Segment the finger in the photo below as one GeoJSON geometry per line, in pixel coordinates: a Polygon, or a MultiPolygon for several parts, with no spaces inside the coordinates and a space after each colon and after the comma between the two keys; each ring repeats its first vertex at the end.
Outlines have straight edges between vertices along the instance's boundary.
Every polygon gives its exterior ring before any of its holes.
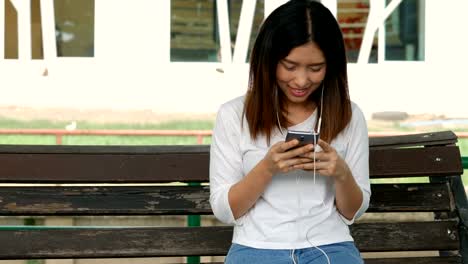
{"type": "Polygon", "coordinates": [[[315,151],[315,146],[313,144],[309,144],[304,147],[308,147],[302,150],[305,150],[303,151],[302,152],[299,156],[302,157],[311,158],[313,157],[314,149],[315,151]]]}
{"type": "Polygon", "coordinates": [[[295,167],[295,166],[309,162],[310,162],[310,159],[306,158],[297,158],[295,159],[291,159],[283,161],[279,166],[282,171],[289,171],[296,168],[295,167]]]}
{"type": "Polygon", "coordinates": [[[328,162],[333,160],[334,158],[334,153],[321,152],[317,152],[315,155],[315,160],[318,162],[328,162]]]}
{"type": "Polygon", "coordinates": [[[304,154],[303,157],[306,157],[312,160],[313,162],[314,158],[316,162],[321,161],[329,161],[331,159],[331,155],[328,153],[322,152],[322,151],[320,152],[312,152],[304,154]]]}
{"type": "Polygon", "coordinates": [[[295,159],[295,161],[294,165],[300,165],[305,164],[303,165],[309,164],[313,164],[313,161],[309,158],[297,158],[299,159],[295,159]]]}
{"type": "Polygon", "coordinates": [[[333,152],[334,150],[334,148],[326,142],[321,139],[319,139],[318,143],[320,147],[321,147],[324,152],[333,152]]]}
{"type": "Polygon", "coordinates": [[[331,170],[328,168],[317,169],[317,168],[314,169],[313,165],[309,163],[310,164],[299,164],[292,167],[295,169],[301,169],[309,172],[313,172],[315,169],[316,174],[319,174],[323,176],[331,176],[332,174],[331,170]]]}
{"type": "Polygon", "coordinates": [[[295,168],[298,168],[311,171],[315,169],[317,172],[321,170],[325,170],[329,168],[328,162],[315,162],[315,165],[314,162],[309,160],[309,162],[305,162],[295,165],[295,168]]]}
{"type": "Polygon", "coordinates": [[[281,152],[285,152],[295,147],[299,144],[299,140],[295,139],[285,142],[281,142],[280,146],[279,147],[281,151],[281,152]]]}
{"type": "Polygon", "coordinates": [[[288,151],[283,154],[283,158],[285,159],[289,159],[297,157],[299,157],[307,155],[307,153],[311,153],[311,152],[313,149],[314,148],[312,144],[310,144],[294,149],[288,151]]]}
{"type": "Polygon", "coordinates": [[[333,162],[327,161],[318,161],[314,162],[312,159],[311,161],[298,164],[294,167],[297,169],[301,169],[309,171],[313,171],[314,170],[318,173],[323,175],[328,176],[332,175],[334,170],[335,170],[335,166],[333,162]]]}
{"type": "Polygon", "coordinates": [[[276,143],[270,148],[270,152],[277,153],[282,153],[286,151],[290,147],[287,145],[291,144],[292,140],[287,142],[281,141],[276,143]]]}

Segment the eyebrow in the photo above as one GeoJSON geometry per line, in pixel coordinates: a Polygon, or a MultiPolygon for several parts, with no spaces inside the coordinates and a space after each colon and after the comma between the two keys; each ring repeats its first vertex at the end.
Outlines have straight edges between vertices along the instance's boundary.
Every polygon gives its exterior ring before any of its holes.
{"type": "MultiPolygon", "coordinates": [[[[299,63],[292,61],[288,59],[284,58],[283,60],[282,58],[282,61],[295,65],[299,65],[299,63]]],[[[319,63],[315,63],[307,65],[308,66],[321,66],[327,64],[324,62],[317,62],[319,63]]]]}

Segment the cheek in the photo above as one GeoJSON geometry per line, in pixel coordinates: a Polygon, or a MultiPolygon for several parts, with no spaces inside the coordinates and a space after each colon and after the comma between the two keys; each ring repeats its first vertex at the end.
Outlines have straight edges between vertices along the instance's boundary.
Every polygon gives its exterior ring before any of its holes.
{"type": "Polygon", "coordinates": [[[325,79],[326,73],[326,68],[322,70],[319,75],[320,75],[320,82],[325,79]]]}
{"type": "Polygon", "coordinates": [[[324,71],[316,72],[314,72],[310,73],[309,78],[313,83],[320,83],[324,80],[326,72],[326,71],[322,70],[324,71]]]}
{"type": "Polygon", "coordinates": [[[285,70],[279,69],[276,72],[276,78],[278,82],[288,82],[293,79],[293,75],[289,72],[285,70]]]}
{"type": "Polygon", "coordinates": [[[324,75],[322,74],[316,74],[312,76],[311,75],[310,80],[314,83],[318,83],[322,82],[323,78],[324,80],[324,75]]]}

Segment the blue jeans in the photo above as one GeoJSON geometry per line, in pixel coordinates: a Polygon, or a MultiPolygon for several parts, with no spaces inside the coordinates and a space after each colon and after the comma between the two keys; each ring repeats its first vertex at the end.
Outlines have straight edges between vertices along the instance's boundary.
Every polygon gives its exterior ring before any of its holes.
{"type": "Polygon", "coordinates": [[[357,248],[355,246],[353,242],[343,242],[341,243],[319,246],[322,251],[314,247],[291,250],[283,250],[261,249],[253,248],[237,244],[232,244],[225,260],[225,264],[328,264],[327,258],[323,252],[329,257],[330,264],[362,264],[364,263],[357,248]]]}

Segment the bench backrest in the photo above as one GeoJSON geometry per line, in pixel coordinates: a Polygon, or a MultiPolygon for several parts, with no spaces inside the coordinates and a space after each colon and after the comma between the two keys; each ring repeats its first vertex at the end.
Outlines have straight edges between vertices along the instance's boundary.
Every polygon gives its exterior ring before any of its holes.
{"type": "MultiPolygon", "coordinates": [[[[30,216],[173,215],[212,215],[209,200],[209,187],[204,183],[208,182],[209,146],[34,146],[0,145],[0,183],[5,183],[0,188],[0,216],[30,216]],[[17,186],[12,184],[34,184],[34,186],[17,186]]],[[[451,132],[439,132],[423,134],[376,138],[370,138],[370,168],[371,178],[429,177],[427,182],[409,183],[384,183],[380,180],[372,183],[372,194],[369,213],[404,213],[423,212],[434,213],[435,217],[429,220],[388,221],[367,219],[352,225],[351,231],[361,252],[423,251],[440,251],[442,256],[410,258],[411,263],[463,263],[468,263],[466,219],[468,205],[460,176],[463,172],[459,149],[455,144],[458,138],[451,132]]],[[[0,259],[57,258],[146,257],[175,256],[221,256],[226,254],[231,241],[232,226],[174,227],[42,227],[9,227],[3,227],[0,231],[0,244],[9,246],[0,248],[0,259]]],[[[366,260],[366,263],[403,263],[407,260],[385,257],[366,260]]]]}

